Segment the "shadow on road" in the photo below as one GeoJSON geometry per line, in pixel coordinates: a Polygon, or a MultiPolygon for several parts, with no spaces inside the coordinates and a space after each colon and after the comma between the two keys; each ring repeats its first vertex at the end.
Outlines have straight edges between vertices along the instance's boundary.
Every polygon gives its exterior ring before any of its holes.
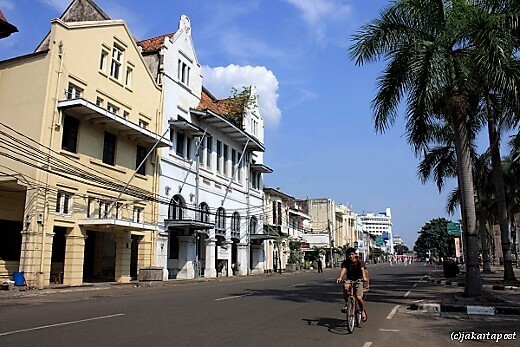
{"type": "Polygon", "coordinates": [[[314,325],[324,327],[330,332],[335,334],[342,335],[348,335],[349,333],[347,329],[345,320],[333,318],[325,318],[321,317],[323,318],[309,319],[304,318],[301,320],[306,321],[308,325],[314,325]]]}

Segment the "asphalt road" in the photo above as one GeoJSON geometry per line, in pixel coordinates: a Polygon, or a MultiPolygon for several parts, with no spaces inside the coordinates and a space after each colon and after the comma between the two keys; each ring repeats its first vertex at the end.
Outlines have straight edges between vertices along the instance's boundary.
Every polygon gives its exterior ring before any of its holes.
{"type": "Polygon", "coordinates": [[[502,339],[498,341],[483,340],[458,342],[463,337],[485,337],[457,334],[461,332],[500,333],[514,333],[520,326],[518,317],[440,317],[409,310],[409,304],[426,296],[434,290],[444,290],[438,286],[420,280],[432,269],[420,263],[409,266],[369,265],[371,288],[367,298],[368,321],[350,335],[344,325],[344,316],[340,311],[342,305],[341,288],[334,282],[340,269],[325,269],[325,273],[310,272],[291,274],[243,277],[220,281],[190,283],[152,287],[115,287],[105,290],[59,294],[5,301],[0,303],[0,346],[242,346],[441,346],[470,345],[517,346],[518,340],[507,341],[502,339]]]}

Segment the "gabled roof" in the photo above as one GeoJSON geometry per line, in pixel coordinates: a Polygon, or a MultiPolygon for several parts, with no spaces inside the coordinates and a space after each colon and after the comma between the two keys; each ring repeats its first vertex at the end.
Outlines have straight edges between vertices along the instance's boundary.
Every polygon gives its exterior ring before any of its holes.
{"type": "Polygon", "coordinates": [[[175,32],[167,34],[166,34],[140,41],[137,41],[137,45],[143,48],[143,53],[158,51],[162,46],[166,37],[171,38],[174,36],[175,32]]]}
{"type": "MultiPolygon", "coordinates": [[[[72,1],[67,8],[62,14],[59,18],[64,22],[98,21],[109,20],[111,19],[94,1],[90,0],[72,0],[72,1]]],[[[47,49],[49,45],[49,39],[50,31],[41,42],[35,50],[35,52],[47,49]]]]}
{"type": "Polygon", "coordinates": [[[8,22],[4,16],[1,10],[0,11],[0,38],[4,38],[9,36],[13,33],[18,31],[18,29],[13,25],[8,22]]]}

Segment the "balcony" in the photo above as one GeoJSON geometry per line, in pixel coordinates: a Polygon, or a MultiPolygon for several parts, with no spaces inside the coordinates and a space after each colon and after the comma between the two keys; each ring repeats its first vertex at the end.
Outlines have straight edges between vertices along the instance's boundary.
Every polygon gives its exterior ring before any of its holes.
{"type": "Polygon", "coordinates": [[[58,107],[64,114],[72,116],[79,119],[87,120],[94,124],[99,124],[105,126],[107,130],[114,132],[117,136],[127,136],[129,139],[145,145],[152,146],[157,143],[157,147],[167,147],[171,146],[170,141],[155,133],[109,111],[82,98],[75,98],[77,99],[63,100],[58,102],[58,107]]]}

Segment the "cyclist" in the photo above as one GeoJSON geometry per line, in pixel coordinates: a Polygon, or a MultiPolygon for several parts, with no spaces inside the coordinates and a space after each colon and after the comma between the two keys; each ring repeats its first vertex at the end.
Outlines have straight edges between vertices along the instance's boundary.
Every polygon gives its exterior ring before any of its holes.
{"type": "MultiPolygon", "coordinates": [[[[341,270],[337,282],[338,283],[342,282],[345,275],[348,280],[356,281],[362,279],[366,284],[366,288],[369,288],[368,276],[365,263],[360,259],[358,259],[354,248],[351,247],[347,249],[347,259],[344,260],[341,265],[341,270]]],[[[358,302],[358,307],[361,312],[362,322],[366,321],[367,317],[365,310],[363,309],[364,305],[363,294],[363,283],[358,283],[356,286],[356,290],[355,295],[358,302]]],[[[343,289],[343,295],[345,302],[345,306],[341,312],[345,312],[347,308],[346,305],[351,284],[346,282],[345,283],[343,289]]]]}

